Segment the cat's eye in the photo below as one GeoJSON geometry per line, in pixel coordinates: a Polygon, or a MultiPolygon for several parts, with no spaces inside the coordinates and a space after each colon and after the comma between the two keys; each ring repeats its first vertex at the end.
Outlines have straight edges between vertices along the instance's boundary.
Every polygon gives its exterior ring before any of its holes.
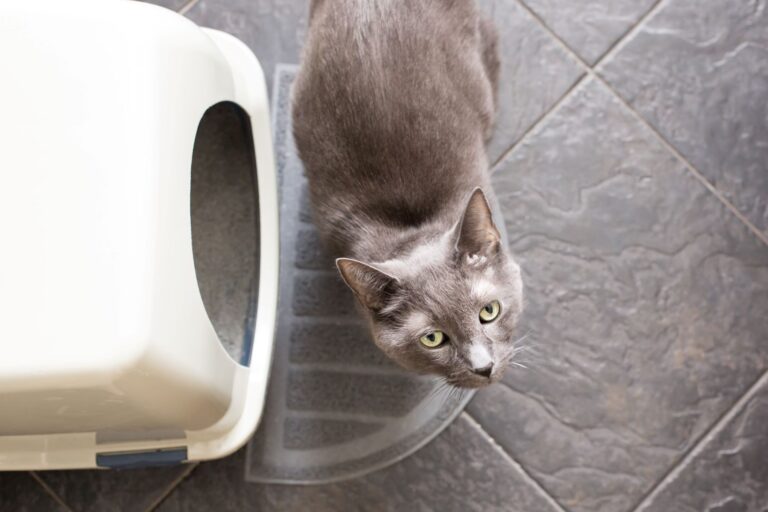
{"type": "Polygon", "coordinates": [[[447,338],[443,332],[438,330],[431,332],[420,337],[420,342],[425,346],[429,348],[437,348],[445,342],[447,338]]]}
{"type": "Polygon", "coordinates": [[[494,300],[483,307],[480,311],[479,316],[481,323],[488,323],[494,321],[498,316],[500,312],[501,307],[499,301],[494,300]]]}

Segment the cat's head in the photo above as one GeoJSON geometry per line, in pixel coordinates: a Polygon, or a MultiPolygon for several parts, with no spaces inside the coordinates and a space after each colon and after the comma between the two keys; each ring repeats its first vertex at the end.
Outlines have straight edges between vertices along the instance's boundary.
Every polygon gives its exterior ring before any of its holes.
{"type": "Polygon", "coordinates": [[[449,232],[424,240],[414,250],[400,258],[372,264],[346,258],[337,259],[337,265],[344,280],[356,295],[367,314],[375,342],[388,356],[402,366],[419,372],[437,374],[455,386],[472,388],[485,386],[500,379],[513,354],[517,322],[522,309],[522,284],[520,268],[507,251],[494,224],[488,203],[481,189],[475,189],[463,214],[449,232]]]}

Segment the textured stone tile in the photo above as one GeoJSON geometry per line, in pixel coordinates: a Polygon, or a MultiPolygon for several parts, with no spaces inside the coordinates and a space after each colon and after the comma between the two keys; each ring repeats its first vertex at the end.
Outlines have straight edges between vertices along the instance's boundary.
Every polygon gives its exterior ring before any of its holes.
{"type": "Polygon", "coordinates": [[[0,472],[0,511],[7,512],[66,512],[65,508],[52,498],[38,482],[28,472],[0,472]]]}
{"type": "Polygon", "coordinates": [[[582,69],[551,37],[526,10],[515,1],[503,0],[479,0],[479,4],[484,13],[494,21],[499,34],[499,49],[501,64],[498,94],[498,110],[495,133],[488,146],[489,160],[491,164],[497,161],[514,142],[565,93],[582,74],[582,69]]]}
{"type": "Polygon", "coordinates": [[[658,492],[648,504],[638,510],[644,512],[704,512],[765,512],[768,508],[768,389],[764,385],[730,423],[670,481],[658,492]]]}
{"type": "Polygon", "coordinates": [[[172,467],[125,470],[88,470],[39,472],[38,474],[55,493],[76,512],[143,512],[166,492],[169,487],[190,468],[185,465],[172,467]]]}
{"type": "Polygon", "coordinates": [[[693,0],[670,1],[644,25],[627,45],[600,69],[600,73],[743,213],[761,230],[768,232],[768,98],[768,12],[763,1],[714,0],[705,2],[693,0]]]}
{"type": "Polygon", "coordinates": [[[158,512],[226,510],[293,511],[333,512],[428,511],[439,510],[447,512],[490,511],[521,512],[551,512],[555,510],[472,424],[460,416],[445,432],[415,454],[392,466],[353,480],[326,485],[298,486],[247,484],[242,480],[244,457],[241,452],[225,460],[203,464],[158,508],[158,512]]]}
{"type": "Polygon", "coordinates": [[[511,245],[521,264],[527,289],[526,329],[536,350],[528,365],[530,369],[509,371],[504,385],[480,391],[469,407],[471,414],[565,506],[572,511],[615,512],[628,510],[692,443],[768,367],[768,315],[768,249],[713,196],[600,83],[588,82],[575,93],[505,161],[493,180],[504,214],[511,245]]]}
{"type": "Polygon", "coordinates": [[[654,4],[656,0],[614,0],[610,1],[600,0],[523,0],[564,42],[587,62],[593,64],[641,18],[654,4]]]}
{"type": "Polygon", "coordinates": [[[275,67],[279,63],[298,63],[306,31],[309,1],[301,0],[202,0],[187,13],[188,17],[200,25],[224,31],[236,36],[248,45],[257,57],[263,69],[269,90],[271,91],[275,67]]]}

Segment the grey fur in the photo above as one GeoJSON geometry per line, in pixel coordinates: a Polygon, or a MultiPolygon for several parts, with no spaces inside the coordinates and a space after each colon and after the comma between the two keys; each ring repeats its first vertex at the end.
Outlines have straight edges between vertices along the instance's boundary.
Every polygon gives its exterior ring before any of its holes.
{"type": "Polygon", "coordinates": [[[310,28],[300,71],[293,89],[293,127],[298,150],[306,168],[315,221],[329,247],[344,258],[337,262],[343,277],[359,299],[378,347],[405,368],[442,375],[451,385],[477,388],[499,379],[513,352],[512,336],[522,307],[522,285],[519,268],[500,242],[483,190],[490,192],[490,178],[484,144],[492,132],[498,71],[495,30],[491,23],[480,16],[472,0],[315,0],[310,6],[310,28]],[[419,336],[435,328],[447,333],[451,341],[434,350],[420,344],[419,336]],[[478,311],[492,299],[503,304],[498,320],[481,325],[478,311]],[[489,379],[472,371],[491,363],[495,366],[489,379]]]}

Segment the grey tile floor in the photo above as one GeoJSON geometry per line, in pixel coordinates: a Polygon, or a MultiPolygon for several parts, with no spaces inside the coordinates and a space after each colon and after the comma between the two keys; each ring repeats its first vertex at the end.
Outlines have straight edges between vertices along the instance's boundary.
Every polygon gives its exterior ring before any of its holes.
{"type": "MultiPolygon", "coordinates": [[[[421,451],[393,466],[352,481],[315,487],[293,487],[245,483],[243,451],[225,460],[186,467],[116,472],[86,471],[0,474],[0,510],[144,511],[261,510],[269,511],[470,510],[609,512],[768,512],[768,13],[765,0],[479,0],[500,28],[503,63],[499,127],[488,149],[494,164],[494,183],[504,211],[511,244],[524,267],[528,293],[527,325],[536,351],[527,370],[511,372],[502,384],[479,392],[458,420],[421,451]]],[[[296,63],[306,28],[306,3],[302,0],[168,0],[156,2],[181,11],[197,23],[229,31],[244,40],[262,61],[270,84],[276,63],[296,63]]]]}

